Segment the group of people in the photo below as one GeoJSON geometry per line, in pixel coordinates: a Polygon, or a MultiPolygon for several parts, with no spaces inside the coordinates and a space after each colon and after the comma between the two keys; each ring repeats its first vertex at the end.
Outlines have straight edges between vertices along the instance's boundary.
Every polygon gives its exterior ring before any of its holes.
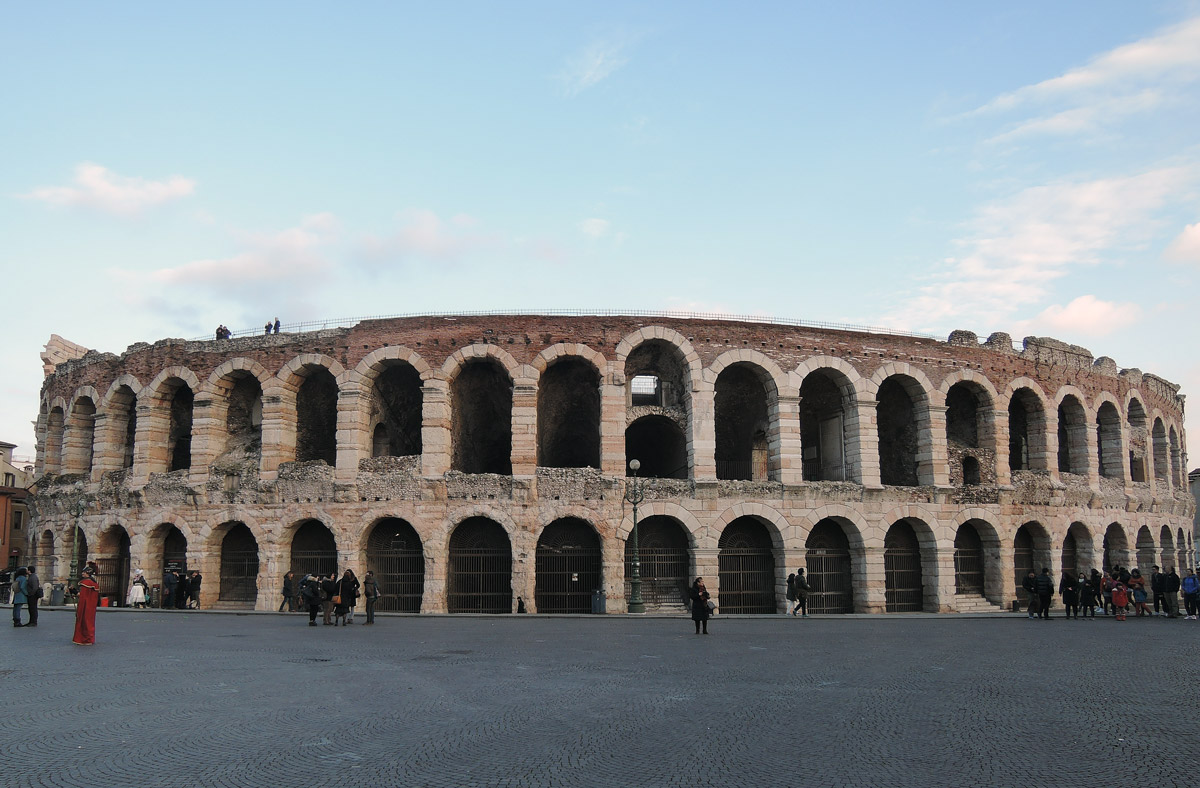
{"type": "Polygon", "coordinates": [[[215,338],[218,340],[229,339],[232,334],[230,330],[225,325],[221,324],[217,328],[215,332],[215,338]]]}
{"type": "Polygon", "coordinates": [[[269,321],[264,325],[264,335],[279,334],[281,325],[280,320],[276,317],[273,322],[269,321]]]}
{"type": "Polygon", "coordinates": [[[363,625],[373,625],[375,621],[375,607],[380,595],[380,589],[373,572],[368,570],[361,583],[352,570],[347,569],[339,580],[334,574],[306,574],[297,585],[292,571],[285,575],[283,587],[283,599],[279,608],[281,613],[286,605],[291,612],[297,610],[297,600],[307,608],[309,615],[309,626],[316,626],[317,615],[321,613],[324,625],[343,626],[352,624],[359,596],[364,597],[366,617],[363,625]]]}
{"type": "Polygon", "coordinates": [[[196,570],[189,571],[174,569],[166,569],[164,573],[162,588],[163,593],[162,608],[187,609],[200,609],[200,596],[203,578],[201,573],[196,570]]]}
{"type": "Polygon", "coordinates": [[[14,627],[37,626],[38,618],[38,600],[44,597],[44,590],[36,573],[36,567],[31,565],[27,567],[18,567],[13,573],[11,584],[11,595],[14,627]],[[22,605],[28,609],[28,623],[22,623],[21,614],[22,605]]]}
{"type": "MultiPolygon", "coordinates": [[[[1090,574],[1064,572],[1057,586],[1065,611],[1066,618],[1094,618],[1098,614],[1114,616],[1117,621],[1124,621],[1129,611],[1140,616],[1180,617],[1179,595],[1182,590],[1187,620],[1196,620],[1200,613],[1200,579],[1190,567],[1182,580],[1172,566],[1165,573],[1155,564],[1148,582],[1139,569],[1116,566],[1104,573],[1092,568],[1090,574]]],[[[1030,619],[1038,618],[1048,620],[1055,590],[1055,584],[1048,568],[1043,568],[1040,576],[1031,570],[1021,584],[1029,599],[1027,614],[1030,619]]]]}

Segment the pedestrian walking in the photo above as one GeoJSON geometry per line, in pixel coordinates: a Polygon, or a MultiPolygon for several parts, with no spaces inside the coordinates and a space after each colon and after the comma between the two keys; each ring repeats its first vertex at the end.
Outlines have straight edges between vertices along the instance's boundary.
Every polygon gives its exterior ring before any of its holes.
{"type": "Polygon", "coordinates": [[[697,577],[692,585],[689,595],[691,601],[692,617],[695,624],[696,634],[708,634],[707,624],[712,612],[711,600],[704,583],[702,577],[697,577]]]}
{"type": "Polygon", "coordinates": [[[1080,597],[1080,605],[1085,619],[1090,618],[1094,621],[1095,617],[1095,607],[1097,603],[1095,590],[1093,586],[1082,572],[1078,574],[1077,581],[1080,597]]]}
{"type": "MultiPolygon", "coordinates": [[[[1174,567],[1170,567],[1164,578],[1164,606],[1170,619],[1179,617],[1178,596],[1181,586],[1181,580],[1174,567]]],[[[31,611],[35,609],[31,607],[31,611]]]]}
{"type": "Polygon", "coordinates": [[[90,564],[83,571],[77,590],[76,623],[72,642],[79,645],[95,645],[95,627],[96,611],[99,601],[99,586],[95,578],[95,570],[90,564]]]}
{"type": "Polygon", "coordinates": [[[799,568],[796,573],[794,583],[794,588],[795,604],[792,610],[792,615],[796,616],[797,611],[801,611],[801,617],[807,618],[807,596],[810,590],[810,587],[805,577],[803,568],[799,568]]]}
{"type": "MultiPolygon", "coordinates": [[[[1088,585],[1090,586],[1095,603],[1098,608],[1102,608],[1104,596],[1104,580],[1099,571],[1093,568],[1088,579],[1088,585]]],[[[1103,609],[1093,612],[1103,612],[1103,609]]]]}
{"type": "Polygon", "coordinates": [[[1054,592],[1054,584],[1048,568],[1043,566],[1041,575],[1037,576],[1035,583],[1035,589],[1038,597],[1039,611],[1039,617],[1044,620],[1050,620],[1049,612],[1054,592]]]}
{"type": "Polygon", "coordinates": [[[795,573],[789,573],[786,579],[786,585],[785,598],[788,602],[788,606],[785,610],[785,614],[790,610],[793,616],[794,614],[793,604],[795,600],[795,573]]]}
{"type": "Polygon", "coordinates": [[[38,608],[40,599],[44,597],[44,590],[36,573],[36,568],[33,564],[27,567],[26,585],[27,607],[29,615],[29,620],[26,626],[31,626],[36,627],[38,622],[38,608]]]}
{"type": "Polygon", "coordinates": [[[1022,582],[1022,589],[1026,592],[1028,601],[1027,615],[1029,619],[1033,619],[1037,617],[1038,609],[1038,596],[1036,590],[1036,575],[1034,571],[1030,570],[1022,582]]]}
{"type": "Polygon", "coordinates": [[[366,620],[363,625],[372,625],[374,622],[375,607],[379,596],[379,587],[372,570],[368,570],[363,581],[363,589],[366,607],[366,620]]]}
{"type": "Polygon", "coordinates": [[[15,627],[23,627],[20,614],[21,608],[27,601],[27,571],[25,567],[19,567],[14,573],[11,583],[11,594],[13,625],[15,627]]]}
{"type": "Polygon", "coordinates": [[[1059,586],[1059,592],[1062,597],[1063,603],[1066,610],[1066,618],[1073,618],[1078,619],[1079,609],[1079,586],[1077,578],[1070,573],[1064,570],[1059,586]]]}
{"type": "Polygon", "coordinates": [[[309,626],[313,627],[317,626],[316,621],[317,616],[321,609],[321,592],[319,580],[311,575],[305,575],[301,583],[300,590],[301,597],[308,609],[309,617],[309,626]]]}
{"type": "Polygon", "coordinates": [[[1102,584],[1102,598],[1104,615],[1109,615],[1110,607],[1112,610],[1112,614],[1115,615],[1115,610],[1112,599],[1112,592],[1118,582],[1115,570],[1103,577],[1102,584]]]}
{"type": "Polygon", "coordinates": [[[1186,575],[1181,582],[1181,588],[1184,599],[1186,616],[1185,620],[1196,620],[1200,610],[1200,580],[1190,566],[1186,571],[1186,575]]]}
{"type": "Polygon", "coordinates": [[[288,606],[288,612],[295,612],[295,590],[294,572],[288,571],[285,575],[283,581],[282,594],[283,598],[277,612],[283,612],[285,606],[288,606]]]}

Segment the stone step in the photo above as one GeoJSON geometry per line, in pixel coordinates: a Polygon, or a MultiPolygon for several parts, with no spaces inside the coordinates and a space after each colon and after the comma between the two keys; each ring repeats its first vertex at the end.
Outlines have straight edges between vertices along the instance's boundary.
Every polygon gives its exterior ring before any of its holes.
{"type": "Polygon", "coordinates": [[[991,602],[985,598],[973,596],[956,596],[956,607],[959,612],[968,613],[1001,613],[1006,612],[1004,608],[991,602]]]}

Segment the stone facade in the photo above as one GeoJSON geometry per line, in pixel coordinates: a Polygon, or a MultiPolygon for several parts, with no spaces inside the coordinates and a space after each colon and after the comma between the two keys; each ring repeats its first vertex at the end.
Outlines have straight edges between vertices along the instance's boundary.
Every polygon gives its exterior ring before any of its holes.
{"type": "Polygon", "coordinates": [[[45,380],[38,420],[38,484],[30,550],[62,578],[76,549],[73,510],[82,501],[80,552],[108,561],[124,575],[140,567],[154,583],[171,554],[205,574],[202,604],[277,606],[283,572],[311,568],[316,555],[341,568],[399,573],[390,579],[420,612],[468,611],[491,593],[488,610],[578,610],[597,586],[609,612],[624,612],[631,508],[625,499],[628,459],[642,462],[646,499],[639,509],[643,572],[660,608],[675,609],[679,584],[701,574],[725,612],[775,612],[784,608],[784,577],[807,564],[819,609],[851,611],[955,611],[1008,605],[1015,598],[1015,572],[1025,567],[1176,564],[1192,546],[1193,499],[1188,493],[1182,398],[1173,384],[1055,340],[1029,337],[1019,352],[1003,333],[982,342],[960,330],[948,340],[715,319],[450,315],[365,321],[349,328],[221,340],[138,343],[119,356],[92,351],[58,364],[45,380]],[[501,591],[481,590],[500,576],[472,559],[507,554],[501,591]]]}

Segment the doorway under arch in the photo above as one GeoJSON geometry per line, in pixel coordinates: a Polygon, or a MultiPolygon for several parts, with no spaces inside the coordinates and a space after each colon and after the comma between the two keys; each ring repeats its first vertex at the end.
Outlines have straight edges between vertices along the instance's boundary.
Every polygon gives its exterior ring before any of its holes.
{"type": "Polygon", "coordinates": [[[447,586],[447,608],[450,613],[482,613],[495,614],[512,612],[512,555],[509,537],[501,525],[485,517],[471,517],[461,522],[454,530],[449,540],[447,586]]]}
{"type": "MultiPolygon", "coordinates": [[[[682,525],[675,518],[663,515],[653,515],[638,522],[638,538],[643,600],[648,610],[659,610],[686,606],[688,597],[690,559],[688,537],[682,525]]],[[[631,541],[626,540],[624,554],[625,576],[625,599],[630,599],[633,556],[631,541]]]]}
{"type": "Polygon", "coordinates": [[[366,565],[368,570],[373,572],[380,594],[376,607],[377,611],[388,612],[420,613],[424,587],[424,558],[422,544],[414,528],[405,520],[389,517],[379,520],[368,537],[366,553],[366,565]]]}
{"type": "Polygon", "coordinates": [[[775,588],[775,565],[772,539],[765,525],[753,517],[743,516],[734,520],[724,529],[718,542],[719,608],[722,613],[772,614],[777,612],[775,588]]]}
{"type": "Polygon", "coordinates": [[[538,613],[592,613],[591,597],[594,590],[601,588],[601,549],[599,539],[592,526],[582,519],[569,517],[556,520],[546,527],[537,542],[535,568],[535,597],[538,613]]]}
{"type": "Polygon", "coordinates": [[[826,518],[816,524],[806,540],[805,549],[806,578],[810,588],[807,598],[807,608],[809,613],[834,614],[853,613],[852,570],[849,541],[842,526],[833,518],[826,518]]]}

